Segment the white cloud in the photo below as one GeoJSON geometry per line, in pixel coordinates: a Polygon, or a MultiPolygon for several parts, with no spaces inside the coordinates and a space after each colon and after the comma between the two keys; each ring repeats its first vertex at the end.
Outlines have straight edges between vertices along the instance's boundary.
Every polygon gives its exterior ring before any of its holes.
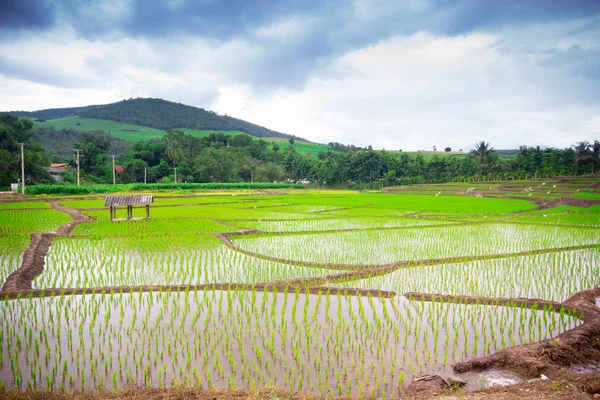
{"type": "MultiPolygon", "coordinates": [[[[12,42],[0,42],[0,53],[10,55],[9,62],[0,58],[0,110],[50,108],[105,103],[132,97],[158,97],[215,110],[283,132],[322,142],[334,141],[378,148],[412,150],[439,147],[466,148],[480,140],[490,141],[496,148],[513,148],[522,144],[567,147],[576,141],[596,139],[599,132],[598,99],[598,80],[594,81],[571,65],[561,64],[561,57],[573,49],[585,52],[598,50],[591,38],[598,30],[585,28],[587,21],[534,25],[515,30],[448,37],[425,32],[404,36],[398,35],[364,48],[350,51],[310,72],[310,77],[304,86],[291,89],[282,86],[267,90],[255,77],[261,75],[260,81],[268,81],[277,65],[263,71],[265,62],[278,63],[277,54],[267,43],[297,36],[299,28],[312,21],[291,18],[260,29],[250,38],[219,42],[197,37],[154,39],[116,37],[93,41],[78,37],[68,28],[60,28],[45,35],[12,42]],[[73,85],[64,85],[66,79],[72,79],[73,85]],[[11,67],[2,69],[2,62],[11,67]]],[[[357,2],[357,9],[368,7],[369,2],[357,2]]],[[[415,1],[415,7],[425,7],[428,3],[415,1]]]]}
{"type": "Polygon", "coordinates": [[[278,91],[267,98],[255,99],[251,88],[223,90],[215,106],[219,110],[289,133],[317,141],[337,141],[365,146],[371,144],[376,148],[413,150],[437,147],[467,148],[480,140],[490,141],[498,148],[515,148],[522,144],[566,147],[581,139],[592,140],[597,131],[591,121],[597,114],[597,103],[588,105],[570,102],[571,96],[559,91],[565,84],[554,79],[568,80],[572,88],[586,84],[584,80],[543,67],[518,53],[500,51],[497,45],[504,39],[501,35],[475,34],[453,37],[440,37],[425,32],[406,37],[396,37],[367,48],[353,51],[339,58],[328,73],[328,78],[312,78],[302,92],[278,91]]]}

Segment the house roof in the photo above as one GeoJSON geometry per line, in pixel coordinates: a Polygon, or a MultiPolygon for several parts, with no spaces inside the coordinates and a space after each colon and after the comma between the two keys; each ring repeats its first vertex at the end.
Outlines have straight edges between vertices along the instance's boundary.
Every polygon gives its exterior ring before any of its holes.
{"type": "Polygon", "coordinates": [[[140,205],[150,205],[153,201],[153,195],[120,195],[118,196],[107,196],[105,200],[104,207],[115,207],[119,206],[140,205]]]}
{"type": "Polygon", "coordinates": [[[57,168],[64,167],[68,164],[64,163],[54,163],[50,164],[51,169],[52,168],[57,168]]]}

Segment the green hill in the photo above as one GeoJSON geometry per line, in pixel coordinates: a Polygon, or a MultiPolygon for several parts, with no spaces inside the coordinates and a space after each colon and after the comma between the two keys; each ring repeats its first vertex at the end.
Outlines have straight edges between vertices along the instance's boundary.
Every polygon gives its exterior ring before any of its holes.
{"type": "MultiPolygon", "coordinates": [[[[117,138],[134,142],[159,138],[165,135],[167,131],[144,126],[124,123],[101,119],[89,118],[84,118],[76,115],[68,117],[33,123],[35,128],[54,128],[58,130],[68,129],[78,131],[103,131],[117,138]]],[[[303,154],[310,153],[313,158],[317,156],[319,152],[328,150],[330,147],[324,144],[312,143],[306,141],[295,139],[295,148],[297,152],[303,154]]],[[[198,137],[208,136],[211,132],[220,132],[226,134],[233,135],[238,134],[243,132],[239,130],[221,131],[213,130],[203,130],[183,128],[175,128],[191,136],[198,137]]],[[[274,142],[278,144],[282,150],[290,146],[289,139],[277,137],[262,137],[262,139],[270,143],[274,142]]],[[[255,138],[259,138],[253,135],[249,135],[255,138]]]]}
{"type": "Polygon", "coordinates": [[[49,109],[36,111],[9,111],[8,113],[23,117],[36,118],[42,122],[76,116],[84,118],[90,118],[118,122],[124,124],[134,125],[146,127],[161,131],[183,128],[200,132],[227,131],[241,131],[256,137],[277,137],[287,139],[291,138],[305,140],[298,137],[271,130],[267,128],[225,115],[220,115],[212,111],[160,99],[148,98],[136,98],[110,104],[81,107],[49,109]]]}
{"type": "Polygon", "coordinates": [[[53,119],[62,118],[75,115],[79,112],[89,108],[98,107],[93,105],[91,106],[76,107],[66,108],[61,108],[49,109],[34,111],[9,111],[8,113],[21,117],[28,118],[36,119],[41,121],[53,119]]]}
{"type": "Polygon", "coordinates": [[[100,106],[88,108],[77,113],[80,117],[101,119],[148,127],[163,130],[179,128],[185,128],[193,130],[222,131],[241,131],[257,137],[278,137],[289,138],[293,136],[271,130],[264,127],[225,115],[220,115],[214,112],[199,108],[160,99],[146,98],[137,98],[100,106]]]}

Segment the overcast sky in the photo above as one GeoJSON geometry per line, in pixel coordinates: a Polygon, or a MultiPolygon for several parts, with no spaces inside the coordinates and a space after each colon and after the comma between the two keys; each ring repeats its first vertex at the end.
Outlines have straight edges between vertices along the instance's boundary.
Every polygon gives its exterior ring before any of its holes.
{"type": "Polygon", "coordinates": [[[214,110],[283,132],[320,142],[334,141],[378,148],[412,150],[450,147],[467,149],[484,139],[497,148],[514,148],[520,145],[566,147],[580,140],[600,140],[600,0],[356,0],[352,1],[330,0],[1,0],[0,5],[0,110],[30,110],[109,103],[132,97],[156,97],[214,110]]]}

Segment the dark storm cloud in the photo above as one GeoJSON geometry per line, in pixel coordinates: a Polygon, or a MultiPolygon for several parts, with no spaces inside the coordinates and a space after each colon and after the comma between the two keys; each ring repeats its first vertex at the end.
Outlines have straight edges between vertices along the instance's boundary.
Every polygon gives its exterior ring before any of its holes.
{"type": "MultiPolygon", "coordinates": [[[[231,65],[222,65],[232,79],[267,89],[274,87],[300,88],[310,77],[323,72],[323,68],[332,60],[347,52],[385,40],[396,34],[411,34],[423,30],[450,36],[479,31],[493,31],[507,26],[590,17],[600,14],[600,0],[457,0],[408,0],[404,1],[372,0],[343,1],[333,0],[134,0],[127,1],[97,0],[8,0],[8,5],[1,8],[0,19],[3,28],[19,30],[47,28],[56,25],[72,27],[77,35],[88,40],[98,40],[130,37],[182,42],[190,38],[200,38],[208,40],[216,46],[239,39],[253,49],[231,65]],[[261,36],[260,31],[292,20],[300,27],[290,34],[273,32],[261,36]]],[[[590,23],[597,26],[600,18],[590,23]]]]}
{"type": "Polygon", "coordinates": [[[52,2],[44,0],[2,0],[0,3],[0,32],[4,32],[14,30],[34,30],[48,28],[55,22],[55,9],[52,2]]]}
{"type": "Polygon", "coordinates": [[[366,40],[374,40],[391,33],[410,33],[420,30],[457,34],[479,29],[499,28],[507,24],[560,20],[592,16],[600,13],[600,0],[504,0],[500,1],[474,0],[449,1],[445,0],[415,1],[410,2],[379,0],[365,2],[365,11],[381,9],[386,11],[375,21],[364,21],[360,24],[352,23],[356,16],[352,15],[353,1],[311,0],[152,0],[111,1],[102,0],[4,0],[0,10],[0,25],[6,28],[42,28],[51,26],[53,22],[72,25],[82,37],[95,38],[115,31],[127,36],[167,36],[181,34],[188,34],[221,40],[247,36],[250,32],[260,27],[280,20],[298,15],[319,18],[323,23],[318,32],[325,41],[338,38],[345,42],[352,38],[360,44],[366,40]],[[128,15],[112,14],[104,6],[112,7],[128,4],[128,15]],[[59,9],[60,18],[55,19],[55,8],[59,9]]]}
{"type": "Polygon", "coordinates": [[[450,3],[440,0],[436,0],[439,6],[446,4],[445,8],[453,15],[447,22],[447,26],[441,29],[446,33],[453,34],[464,33],[476,30],[491,30],[513,25],[540,22],[552,22],[578,18],[589,18],[600,14],[600,1],[596,0],[505,0],[497,1],[463,0],[458,2],[450,3]]]}

